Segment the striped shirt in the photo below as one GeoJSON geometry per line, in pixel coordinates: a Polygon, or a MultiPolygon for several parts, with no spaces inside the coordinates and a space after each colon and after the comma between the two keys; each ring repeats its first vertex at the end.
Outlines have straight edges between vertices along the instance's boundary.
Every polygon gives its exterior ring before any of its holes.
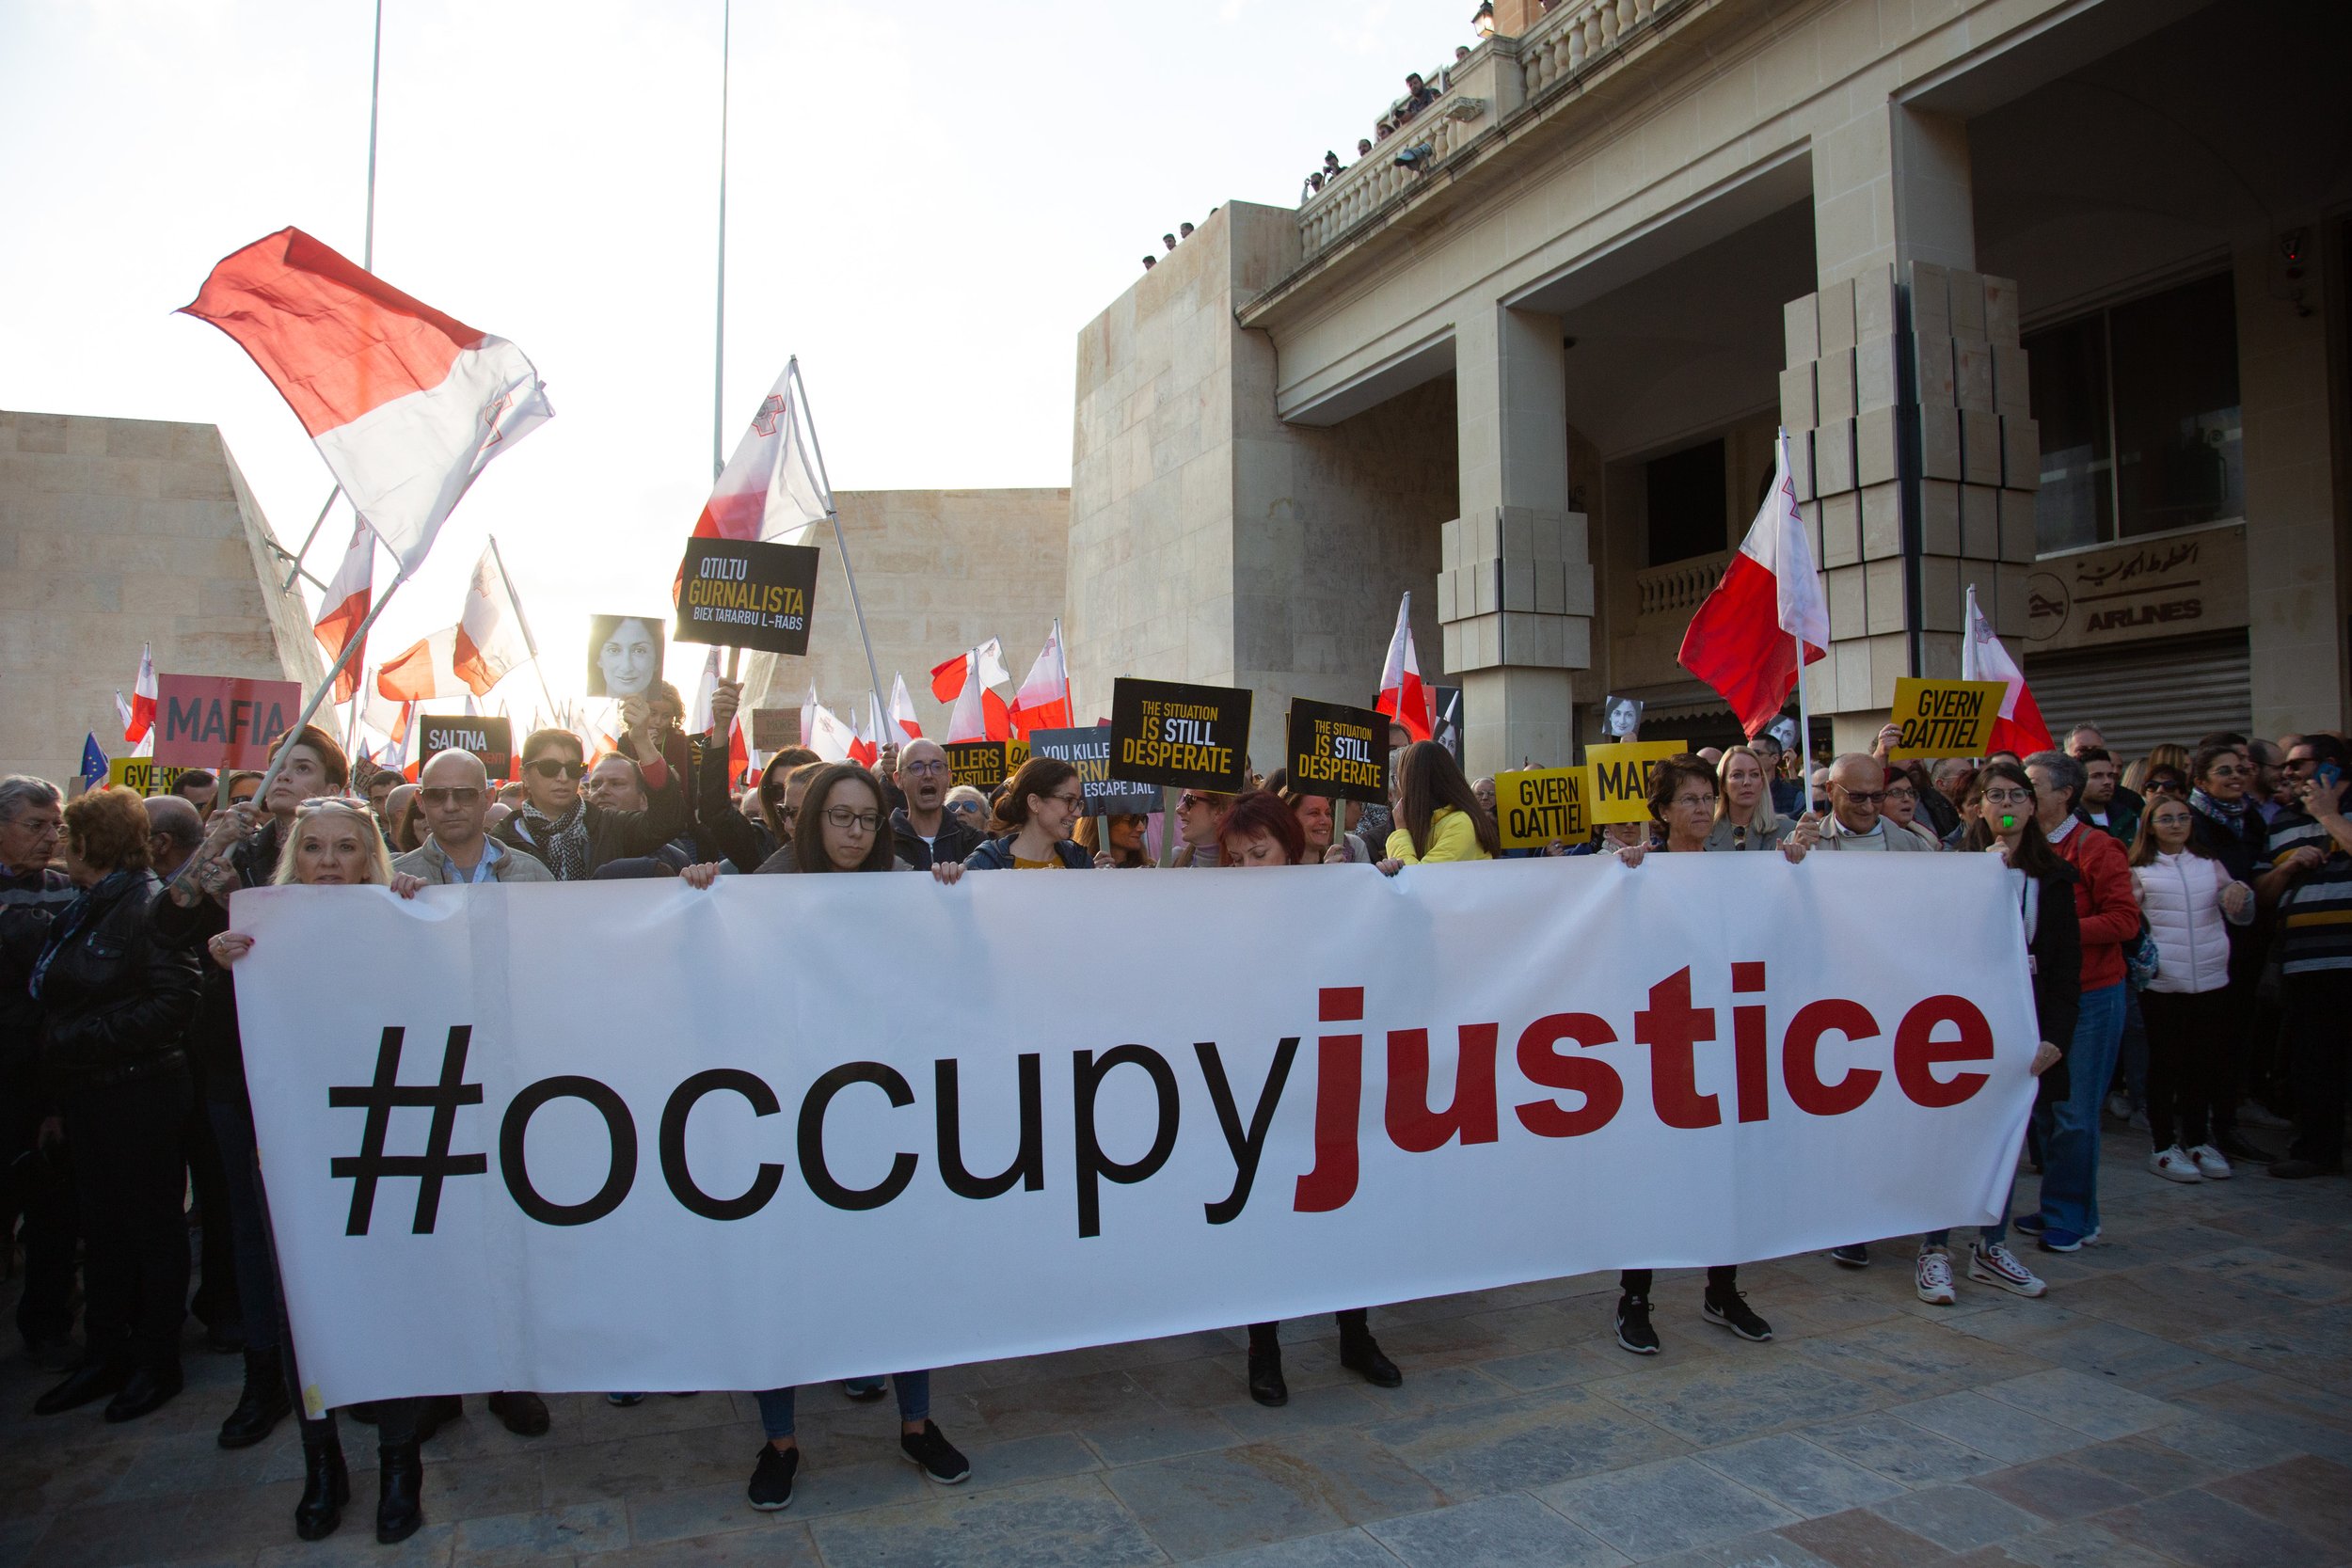
{"type": "Polygon", "coordinates": [[[2325,827],[2300,809],[2292,807],[2282,811],[2271,825],[2269,848],[2274,865],[2299,847],[2310,846],[2328,857],[2320,865],[2298,875],[2281,896],[2278,908],[2280,918],[2280,953],[2282,972],[2289,974],[2352,969],[2352,857],[2335,846],[2325,827]]]}

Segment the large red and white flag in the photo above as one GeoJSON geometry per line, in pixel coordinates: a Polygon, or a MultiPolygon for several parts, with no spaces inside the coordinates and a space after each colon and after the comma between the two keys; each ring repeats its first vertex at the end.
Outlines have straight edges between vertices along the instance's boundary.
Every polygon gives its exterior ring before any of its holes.
{"type": "Polygon", "coordinates": [[[820,761],[834,763],[850,760],[856,736],[851,728],[819,702],[816,686],[812,683],[802,705],[802,743],[816,752],[820,761]]]}
{"type": "Polygon", "coordinates": [[[730,788],[740,788],[751,767],[751,754],[740,712],[731,721],[728,741],[728,781],[730,788]]]}
{"type": "Polygon", "coordinates": [[[1047,641],[1023,682],[1009,710],[1009,720],[1013,735],[1026,736],[1031,731],[1069,728],[1073,723],[1068,679],[1057,618],[1056,617],[1047,641]]]}
{"type": "Polygon", "coordinates": [[[1422,683],[1409,621],[1410,591],[1404,594],[1385,662],[1375,710],[1388,715],[1404,726],[1412,739],[1422,742],[1431,738],[1435,725],[1431,694],[1422,683]]]}
{"type": "Polygon", "coordinates": [[[151,654],[151,644],[143,643],[131,703],[124,714],[124,740],[136,743],[147,736],[152,725],[157,710],[158,688],[151,654]]]}
{"type": "Polygon", "coordinates": [[[828,516],[832,500],[811,457],[811,444],[795,403],[796,363],[790,361],[760,406],[717,482],[693,529],[693,536],[803,544],[811,526],[828,516]]]}
{"type": "Polygon", "coordinates": [[[715,645],[710,648],[696,685],[684,723],[684,734],[690,735],[707,735],[712,727],[711,705],[721,675],[721,657],[719,648],[715,645]]]}
{"type": "Polygon", "coordinates": [[[377,689],[385,698],[398,702],[414,702],[457,696],[466,689],[453,671],[454,646],[458,628],[453,625],[430,634],[378,667],[377,689]]]}
{"type": "Polygon", "coordinates": [[[388,743],[376,759],[380,765],[397,772],[407,772],[409,742],[415,712],[415,704],[411,702],[402,705],[388,736],[388,743]]]}
{"type": "Polygon", "coordinates": [[[869,768],[876,765],[884,737],[880,705],[870,692],[865,697],[865,718],[854,728],[849,759],[869,768]]]}
{"type": "Polygon", "coordinates": [[[993,637],[956,660],[947,661],[932,670],[932,686],[936,699],[952,705],[947,737],[950,743],[1012,738],[1011,710],[993,689],[1009,683],[1009,674],[1004,664],[1000,641],[993,637]]]}
{"type": "Polygon", "coordinates": [[[922,730],[909,692],[901,675],[895,671],[890,707],[890,718],[905,740],[922,738],[922,730]]]}
{"type": "Polygon", "coordinates": [[[2007,687],[1988,742],[1991,752],[2011,752],[2021,758],[2057,748],[2019,666],[2001,644],[1978,605],[1975,586],[1971,584],[1966,591],[1967,630],[1963,648],[1961,675],[1963,680],[2002,681],[2007,687]]]}
{"type": "Polygon", "coordinates": [[[518,604],[513,596],[494,544],[486,546],[473,572],[452,647],[452,672],[476,695],[485,695],[500,680],[533,657],[518,604]]]}
{"type": "MultiPolygon", "coordinates": [[[[313,631],[330,664],[338,658],[370,611],[373,594],[373,569],[375,536],[363,520],[357,521],[344,556],[324,592],[313,631]]],[[[365,652],[363,645],[339,672],[332,694],[333,702],[348,703],[358,689],[365,652]]]]}
{"type": "Polygon", "coordinates": [[[1678,652],[1678,662],[1723,696],[1747,734],[1756,735],[1778,714],[1799,679],[1801,664],[1825,657],[1830,621],[1811,551],[1808,531],[1795,495],[1786,429],[1779,433],[1773,483],[1747,534],[1721,579],[1694,615],[1678,652]]]}
{"type": "Polygon", "coordinates": [[[518,348],[421,303],[297,229],[289,227],[222,259],[184,312],[214,324],[243,346],[301,420],[346,498],[395,557],[404,578],[424,559],[443,521],[487,463],[552,414],[534,367],[518,348]]]}

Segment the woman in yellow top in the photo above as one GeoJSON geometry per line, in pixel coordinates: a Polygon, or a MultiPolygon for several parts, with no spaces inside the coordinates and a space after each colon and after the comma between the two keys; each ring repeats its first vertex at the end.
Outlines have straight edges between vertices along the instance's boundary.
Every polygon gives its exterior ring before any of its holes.
{"type": "Polygon", "coordinates": [[[985,840],[963,863],[965,870],[1006,869],[1093,869],[1093,858],[1069,835],[1083,808],[1083,788],[1073,765],[1055,757],[1032,756],[1013,776],[998,807],[994,830],[999,835],[985,840]]]}
{"type": "Polygon", "coordinates": [[[1391,876],[1404,864],[1501,859],[1502,847],[1494,819],[1480,804],[1467,778],[1448,749],[1434,742],[1420,740],[1405,747],[1394,763],[1397,828],[1390,834],[1380,869],[1391,876]]]}

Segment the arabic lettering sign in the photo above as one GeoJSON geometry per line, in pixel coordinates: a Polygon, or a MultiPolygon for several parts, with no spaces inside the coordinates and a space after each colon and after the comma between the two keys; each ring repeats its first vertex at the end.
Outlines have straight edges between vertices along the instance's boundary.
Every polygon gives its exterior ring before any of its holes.
{"type": "Polygon", "coordinates": [[[2035,653],[2124,644],[2157,638],[2241,627],[2249,623],[2245,525],[2230,524],[2195,532],[2168,535],[2042,559],[2027,576],[2027,647],[2035,653]]]}

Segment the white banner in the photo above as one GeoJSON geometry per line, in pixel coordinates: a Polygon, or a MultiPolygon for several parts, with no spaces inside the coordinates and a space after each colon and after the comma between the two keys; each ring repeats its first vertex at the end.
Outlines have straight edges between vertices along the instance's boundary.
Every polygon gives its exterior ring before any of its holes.
{"type": "Polygon", "coordinates": [[[407,904],[378,889],[261,888],[235,895],[234,926],[256,936],[236,988],[253,1105],[301,1366],[314,1405],[448,1390],[754,1389],[1122,1341],[1626,1266],[1742,1262],[1994,1217],[2007,1193],[2029,1101],[2036,1031],[2010,875],[1991,857],[1717,856],[1414,866],[1391,880],[1366,867],[1137,875],[725,878],[706,893],[674,882],[430,889],[407,904]]]}

